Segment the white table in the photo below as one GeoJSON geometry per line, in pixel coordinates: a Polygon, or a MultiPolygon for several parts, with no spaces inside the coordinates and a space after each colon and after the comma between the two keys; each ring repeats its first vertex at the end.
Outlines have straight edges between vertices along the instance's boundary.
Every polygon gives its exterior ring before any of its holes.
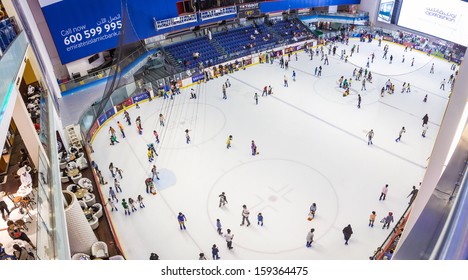
{"type": "Polygon", "coordinates": [[[28,210],[24,208],[18,207],[20,208],[16,208],[11,211],[9,216],[8,219],[14,222],[15,222],[22,219],[28,214],[28,210]],[[23,209],[23,215],[20,211],[20,209],[23,209]]]}
{"type": "Polygon", "coordinates": [[[17,175],[20,176],[22,176],[20,175],[26,172],[29,173],[31,170],[32,169],[28,166],[26,165],[22,167],[17,170],[17,175]]]}
{"type": "Polygon", "coordinates": [[[7,243],[4,248],[5,249],[5,253],[9,255],[13,255],[15,250],[13,247],[16,243],[17,244],[21,247],[25,247],[29,244],[28,243],[24,241],[19,239],[15,239],[7,243]]]}
{"type": "Polygon", "coordinates": [[[94,189],[93,188],[92,181],[88,178],[81,178],[82,179],[79,179],[78,184],[80,187],[90,190],[94,189]]]}
{"type": "Polygon", "coordinates": [[[32,185],[32,184],[29,184],[25,185],[21,185],[18,190],[15,196],[19,196],[24,198],[25,197],[29,195],[32,191],[33,190],[32,185]]]}

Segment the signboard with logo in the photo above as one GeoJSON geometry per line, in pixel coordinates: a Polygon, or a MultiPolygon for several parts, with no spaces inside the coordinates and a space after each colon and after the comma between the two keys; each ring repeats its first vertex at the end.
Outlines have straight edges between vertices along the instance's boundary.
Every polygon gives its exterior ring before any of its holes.
{"type": "Polygon", "coordinates": [[[199,81],[204,80],[204,74],[198,74],[193,76],[192,77],[192,83],[195,83],[199,81]]]}
{"type": "Polygon", "coordinates": [[[248,3],[246,4],[239,4],[237,7],[238,13],[238,17],[241,18],[253,17],[257,17],[261,15],[260,7],[259,3],[248,3]]]}

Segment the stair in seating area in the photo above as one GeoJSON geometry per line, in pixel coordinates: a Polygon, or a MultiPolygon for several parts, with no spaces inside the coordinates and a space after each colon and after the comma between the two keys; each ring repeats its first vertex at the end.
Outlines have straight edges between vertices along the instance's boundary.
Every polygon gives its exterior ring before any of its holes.
{"type": "Polygon", "coordinates": [[[212,38],[212,40],[209,40],[209,42],[217,51],[220,55],[221,56],[226,56],[227,54],[225,50],[219,43],[216,39],[212,38]]]}

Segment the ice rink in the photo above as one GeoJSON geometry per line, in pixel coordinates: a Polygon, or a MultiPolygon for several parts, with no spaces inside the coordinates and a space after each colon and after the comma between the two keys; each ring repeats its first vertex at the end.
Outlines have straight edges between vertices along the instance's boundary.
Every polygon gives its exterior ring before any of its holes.
{"type": "Polygon", "coordinates": [[[337,42],[337,56],[329,56],[329,65],[323,65],[319,55],[310,60],[308,53],[298,52],[298,62],[292,55],[288,70],[280,68],[277,60],[272,64],[261,64],[194,86],[198,99],[190,99],[190,88],[185,88],[172,100],[159,98],[128,110],[133,126],[127,126],[122,114],[117,115],[103,126],[94,139],[92,159],[98,164],[109,184],[100,187],[107,200],[109,187],[113,185],[108,167],[110,162],[124,171],[121,185],[123,192],[118,194],[118,212],[109,212],[127,259],[147,259],[152,251],[165,260],[195,260],[202,251],[210,260],[212,244],[219,246],[221,260],[316,259],[328,260],[345,259],[366,260],[391,232],[378,222],[392,210],[397,221],[408,205],[410,189],[422,180],[447,104],[450,85],[440,90],[440,82],[452,75],[449,62],[415,51],[404,51],[404,47],[390,43],[388,57],[393,54],[393,64],[382,58],[385,41],[380,48],[376,39],[371,43],[350,40],[349,46],[337,42]],[[365,67],[368,58],[374,51],[376,60],[369,67],[374,79],[361,92],[361,82],[353,80],[349,96],[344,97],[338,82],[340,76],[350,79],[354,68],[365,67]],[[143,195],[146,207],[128,216],[124,214],[120,199],[136,198],[138,194],[143,195]],[[155,182],[157,195],[146,194],[144,181],[149,175],[153,164],[158,166],[160,180],[155,182]],[[159,133],[161,142],[156,145],[157,157],[153,163],[149,163],[146,154],[147,144],[154,143],[153,129],[159,133]],[[228,250],[224,238],[216,233],[216,219],[220,219],[224,234],[230,228],[234,236],[232,250],[228,250]],[[354,44],[359,45],[359,53],[354,53],[347,63],[338,58],[342,48],[348,53],[354,44]],[[245,203],[250,211],[250,227],[240,226],[242,207],[245,203]],[[389,78],[395,85],[395,93],[381,97],[380,90],[389,78]],[[348,246],[344,245],[342,230],[350,223],[354,232],[348,246]],[[118,143],[114,146],[109,145],[109,125],[117,130],[118,143]],[[422,138],[422,118],[427,113],[429,117],[428,137],[422,138]],[[315,239],[311,248],[306,248],[306,234],[315,227],[315,239]],[[178,212],[185,213],[187,230],[180,230],[177,219],[178,212]],[[313,202],[317,203],[316,217],[311,221],[307,220],[309,208],[313,202]],[[227,100],[222,99],[222,85],[228,77],[232,85],[227,90],[227,100]],[[386,201],[379,201],[380,191],[385,184],[390,184],[386,201]],[[366,133],[371,129],[375,131],[374,145],[367,145],[366,133]],[[226,192],[228,204],[218,208],[220,192],[226,192]],[[375,227],[367,227],[371,211],[377,211],[375,227]],[[139,136],[135,124],[136,117],[141,115],[143,134],[139,136]],[[264,85],[273,86],[273,95],[261,96],[264,85]],[[403,82],[411,83],[411,93],[400,93],[403,82]],[[252,139],[257,144],[259,155],[252,156],[250,146],[252,139]],[[127,137],[122,139],[116,121],[123,123],[127,137]],[[162,128],[158,122],[160,112],[166,117],[166,125],[162,128]],[[394,142],[403,126],[407,129],[400,142],[394,142]],[[257,225],[257,215],[260,211],[264,217],[264,226],[257,225]],[[314,76],[314,69],[322,64],[322,77],[314,76]],[[228,150],[225,143],[229,135],[233,136],[232,147],[228,150]],[[185,129],[190,129],[191,143],[186,144],[185,129]],[[362,95],[361,109],[357,108],[357,93],[362,95]],[[288,77],[289,87],[283,87],[283,75],[288,77]],[[253,96],[256,91],[259,95],[258,106],[253,96]],[[293,69],[297,74],[296,82],[292,78],[293,69]],[[429,74],[433,62],[435,73],[429,74]],[[427,93],[427,102],[422,101],[427,93]]]}

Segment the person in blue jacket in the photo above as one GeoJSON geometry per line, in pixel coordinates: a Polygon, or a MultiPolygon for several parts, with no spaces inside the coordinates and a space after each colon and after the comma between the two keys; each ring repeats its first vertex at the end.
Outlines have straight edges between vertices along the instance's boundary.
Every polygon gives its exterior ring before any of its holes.
{"type": "Polygon", "coordinates": [[[182,212],[179,212],[179,214],[177,218],[178,218],[179,225],[181,230],[186,230],[185,224],[185,220],[186,222],[187,220],[185,216],[182,212]]]}
{"type": "Polygon", "coordinates": [[[216,245],[217,244],[213,244],[212,249],[212,254],[213,260],[217,260],[221,258],[219,256],[218,253],[219,255],[219,250],[216,245]]]}

